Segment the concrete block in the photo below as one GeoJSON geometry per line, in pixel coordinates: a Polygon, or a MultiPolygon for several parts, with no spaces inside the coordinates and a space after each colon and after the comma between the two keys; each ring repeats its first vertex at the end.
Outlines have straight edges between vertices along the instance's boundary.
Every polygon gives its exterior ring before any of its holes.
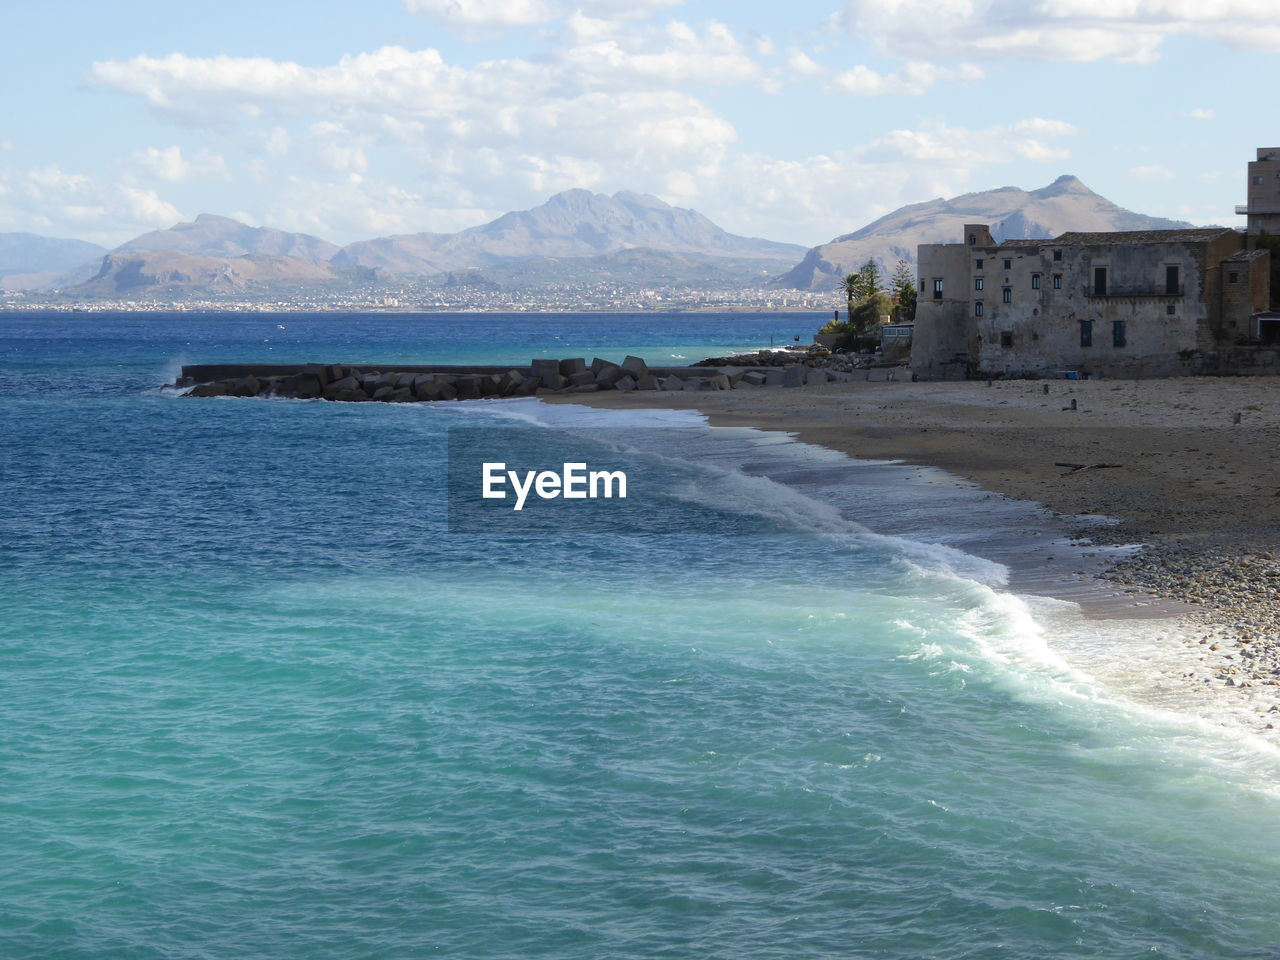
{"type": "Polygon", "coordinates": [[[597,357],[593,359],[588,369],[593,373],[597,374],[607,366],[613,366],[610,362],[597,357]]]}
{"type": "Polygon", "coordinates": [[[820,385],[828,383],[827,370],[820,368],[809,368],[805,374],[805,385],[820,385]]]}
{"type": "Polygon", "coordinates": [[[600,370],[596,371],[596,382],[603,389],[612,389],[623,378],[627,376],[626,371],[618,365],[612,364],[606,364],[600,370]]]}
{"type": "Polygon", "coordinates": [[[416,399],[411,389],[407,387],[403,387],[395,389],[390,399],[390,402],[412,402],[416,399]]]}
{"type": "Polygon", "coordinates": [[[783,378],[782,386],[786,387],[798,387],[803,385],[805,381],[806,368],[802,366],[796,365],[787,367],[782,370],[783,378]]]}
{"type": "Polygon", "coordinates": [[[585,393],[596,392],[600,389],[598,385],[593,382],[572,386],[568,389],[570,393],[585,393]]]}
{"type": "Polygon", "coordinates": [[[636,390],[655,391],[659,389],[659,385],[658,378],[652,374],[646,374],[636,381],[636,390]]]}
{"type": "Polygon", "coordinates": [[[636,382],[631,376],[624,375],[613,384],[615,389],[626,392],[636,389],[636,382]]]}
{"type": "Polygon", "coordinates": [[[384,385],[377,388],[371,395],[372,400],[381,402],[389,400],[395,392],[394,388],[388,385],[384,385]]]}
{"type": "Polygon", "coordinates": [[[501,396],[510,396],[515,394],[526,378],[518,370],[512,369],[501,376],[499,386],[499,391],[501,396]]]}
{"type": "Polygon", "coordinates": [[[771,369],[766,374],[765,386],[782,386],[785,380],[784,371],[781,369],[771,369]]]}
{"type": "Polygon", "coordinates": [[[594,386],[596,379],[594,373],[584,369],[568,376],[568,383],[573,387],[588,385],[594,386]]]}
{"type": "Polygon", "coordinates": [[[227,381],[220,381],[213,383],[201,384],[196,386],[185,394],[185,396],[192,397],[210,397],[227,396],[230,390],[233,385],[227,381]]]}
{"type": "Polygon", "coordinates": [[[739,384],[745,384],[751,386],[761,386],[765,385],[767,377],[764,373],[756,371],[750,371],[742,374],[739,384]]]}
{"type": "Polygon", "coordinates": [[[586,364],[583,358],[560,359],[558,372],[572,382],[573,375],[580,373],[586,370],[586,364]]]}
{"type": "Polygon", "coordinates": [[[230,392],[230,396],[241,397],[253,397],[257,395],[261,388],[260,381],[255,377],[249,375],[238,380],[233,386],[230,392]]]}
{"type": "Polygon", "coordinates": [[[708,379],[709,389],[716,390],[728,390],[732,387],[728,376],[724,374],[717,374],[708,379]]]}
{"type": "Polygon", "coordinates": [[[469,376],[458,377],[454,385],[457,392],[457,399],[462,400],[477,399],[481,397],[481,392],[477,377],[469,376]]]}
{"type": "Polygon", "coordinates": [[[621,366],[636,381],[649,374],[649,370],[645,361],[641,358],[633,356],[626,356],[621,366]]]}
{"type": "Polygon", "coordinates": [[[560,362],[556,359],[541,358],[531,360],[531,372],[533,376],[537,376],[543,378],[553,375],[559,375],[560,369],[560,362]]]}
{"type": "Polygon", "coordinates": [[[685,389],[685,382],[677,376],[671,375],[660,380],[660,389],[667,391],[679,391],[685,389]]]}

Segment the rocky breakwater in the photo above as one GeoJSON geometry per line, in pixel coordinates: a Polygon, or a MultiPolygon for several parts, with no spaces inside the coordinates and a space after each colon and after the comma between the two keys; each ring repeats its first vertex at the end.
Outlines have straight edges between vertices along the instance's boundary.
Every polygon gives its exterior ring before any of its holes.
{"type": "Polygon", "coordinates": [[[274,397],[352,402],[413,402],[478,399],[614,391],[688,391],[746,389],[772,386],[798,387],[851,379],[846,372],[797,364],[759,369],[708,366],[651,368],[642,358],[629,356],[620,364],[596,358],[589,364],[582,358],[558,359],[534,359],[528,367],[495,372],[495,368],[363,367],[339,364],[288,366],[185,367],[177,386],[186,389],[185,397],[274,397]],[[216,379],[204,375],[227,374],[216,379]]]}

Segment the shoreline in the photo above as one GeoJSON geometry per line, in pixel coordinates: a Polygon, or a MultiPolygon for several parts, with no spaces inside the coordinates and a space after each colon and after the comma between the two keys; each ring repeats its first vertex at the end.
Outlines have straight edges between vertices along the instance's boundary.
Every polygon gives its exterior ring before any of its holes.
{"type": "Polygon", "coordinates": [[[1280,735],[1280,500],[1280,377],[1128,381],[864,382],[834,383],[806,388],[634,394],[613,392],[539,398],[542,402],[579,404],[604,409],[654,408],[698,411],[711,425],[775,431],[859,459],[935,468],[997,496],[1045,507],[1047,527],[1079,542],[1045,570],[1011,566],[1010,591],[1077,602],[1086,618],[1128,620],[1173,617],[1185,646],[1184,691],[1206,691],[1252,718],[1247,727],[1276,741],[1280,735]],[[1116,559],[1115,547],[1139,546],[1116,559]],[[1073,470],[1059,463],[1084,464],[1091,469],[1073,470]]]}

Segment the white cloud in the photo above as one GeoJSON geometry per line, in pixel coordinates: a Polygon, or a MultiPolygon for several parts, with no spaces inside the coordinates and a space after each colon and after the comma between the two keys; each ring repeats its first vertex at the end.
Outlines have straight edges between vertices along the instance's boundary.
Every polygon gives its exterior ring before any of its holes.
{"type": "Polygon", "coordinates": [[[882,52],[902,58],[1007,57],[1041,60],[1149,62],[1157,58],[1162,41],[1173,35],[1192,34],[1236,46],[1264,50],[1280,50],[1280,5],[1266,0],[846,0],[834,21],[859,37],[872,39],[882,52]]]}
{"type": "Polygon", "coordinates": [[[1136,179],[1151,182],[1168,181],[1176,179],[1176,174],[1167,167],[1160,165],[1143,165],[1129,168],[1128,173],[1136,179]]]}
{"type": "MultiPolygon", "coordinates": [[[[548,171],[608,169],[613,178],[642,183],[658,170],[705,171],[718,163],[738,135],[730,123],[679,85],[688,82],[738,83],[762,79],[762,71],[728,27],[713,22],[700,29],[676,22],[575,46],[538,60],[487,61],[468,68],[448,64],[438,51],[387,47],[316,68],[258,58],[194,58],[179,54],[95,63],[89,76],[96,83],[137,95],[163,117],[224,132],[229,124],[245,125],[274,152],[289,150],[288,124],[305,121],[307,149],[295,155],[341,172],[364,174],[369,168],[368,152],[379,144],[408,152],[414,164],[433,175],[449,174],[448,163],[468,172],[478,167],[480,153],[490,151],[506,176],[527,182],[547,180],[548,171]]],[[[261,162],[251,170],[261,180],[267,173],[261,162]]]]}
{"type": "Polygon", "coordinates": [[[577,0],[571,3],[564,0],[405,0],[405,10],[445,24],[466,28],[497,28],[530,26],[549,23],[573,12],[596,18],[629,18],[646,16],[657,10],[678,5],[682,0],[577,0]]]}
{"type": "Polygon", "coordinates": [[[984,78],[984,71],[976,65],[965,63],[953,68],[942,67],[923,61],[910,61],[894,73],[882,74],[861,64],[831,77],[826,86],[827,92],[864,96],[891,95],[920,95],[939,83],[972,84],[984,78]]]}
{"type": "Polygon", "coordinates": [[[11,151],[15,148],[11,140],[5,139],[0,139],[0,151],[11,151]]]}
{"type": "Polygon", "coordinates": [[[165,148],[149,147],[135,155],[135,161],[142,170],[155,178],[168,182],[179,182],[202,178],[226,178],[228,174],[226,163],[221,156],[203,152],[193,160],[187,160],[178,145],[165,148]]]}
{"type": "Polygon", "coordinates": [[[178,210],[152,190],[127,181],[101,183],[83,174],[67,172],[55,164],[23,170],[0,170],[0,229],[16,229],[116,243],[123,233],[135,233],[161,226],[168,226],[182,219],[178,210]]]}
{"type": "Polygon", "coordinates": [[[1195,108],[1184,112],[1180,115],[1186,118],[1202,120],[1212,120],[1214,116],[1214,110],[1207,108],[1195,108]]]}

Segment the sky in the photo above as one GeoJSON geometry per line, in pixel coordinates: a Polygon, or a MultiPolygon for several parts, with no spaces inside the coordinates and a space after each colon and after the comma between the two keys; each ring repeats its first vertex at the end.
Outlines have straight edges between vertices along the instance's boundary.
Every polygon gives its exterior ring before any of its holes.
{"type": "Polygon", "coordinates": [[[561,189],[636,190],[703,213],[731,232],[812,246],[854,230],[903,204],[1011,185],[1033,190],[1068,172],[1129,210],[1206,224],[1243,225],[1233,206],[1244,201],[1245,165],[1257,147],[1280,144],[1275,93],[1280,75],[1280,0],[521,0],[221,0],[217,4],[163,0],[5,0],[0,64],[0,229],[114,244],[205,212],[318,236],[339,243],[398,233],[451,232],[542,202],[561,189]]]}

